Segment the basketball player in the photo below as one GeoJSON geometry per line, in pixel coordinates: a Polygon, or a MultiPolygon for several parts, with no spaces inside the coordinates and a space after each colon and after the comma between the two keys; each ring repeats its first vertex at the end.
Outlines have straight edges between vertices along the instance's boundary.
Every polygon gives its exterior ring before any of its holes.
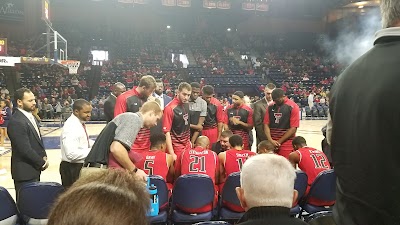
{"type": "MultiPolygon", "coordinates": [[[[223,188],[223,184],[228,176],[232,173],[241,171],[242,166],[249,157],[256,155],[257,154],[248,150],[244,150],[243,145],[243,140],[241,136],[237,135],[233,135],[229,138],[229,142],[232,148],[226,152],[222,152],[218,155],[219,161],[219,176],[220,190],[224,189],[223,188]]],[[[228,208],[234,211],[238,212],[242,212],[245,210],[241,207],[238,207],[234,205],[230,205],[229,203],[224,203],[228,208]]]]}
{"type": "Polygon", "coordinates": [[[175,161],[177,159],[177,155],[180,155],[183,151],[191,149],[190,134],[189,111],[189,106],[188,102],[192,91],[190,84],[183,82],[179,84],[177,94],[175,98],[164,108],[163,127],[163,132],[165,133],[168,153],[172,155],[175,161]]]}
{"type": "MultiPolygon", "coordinates": [[[[177,179],[180,175],[191,174],[201,174],[208,175],[212,180],[215,185],[218,180],[218,158],[215,152],[208,149],[210,144],[209,139],[205,136],[201,136],[197,138],[197,140],[194,149],[184,151],[178,158],[176,162],[175,169],[175,178],[177,179]]],[[[212,209],[212,205],[210,205],[197,209],[183,209],[186,211],[192,213],[200,213],[209,211],[212,209]]],[[[215,192],[215,197],[214,206],[217,201],[217,192],[215,192]]],[[[217,188],[214,189],[217,190],[217,188]]]]}
{"type": "Polygon", "coordinates": [[[165,153],[166,147],[166,137],[162,132],[157,134],[152,134],[150,138],[151,146],[150,150],[141,152],[142,159],[137,163],[135,165],[149,175],[158,175],[162,177],[166,181],[168,189],[172,191],[172,186],[174,174],[174,161],[172,156],[165,153]]]}
{"type": "Polygon", "coordinates": [[[275,149],[276,149],[274,145],[269,141],[267,140],[263,140],[265,141],[261,141],[257,146],[257,154],[275,154],[275,149]]]}
{"type": "MultiPolygon", "coordinates": [[[[307,146],[306,140],[302,136],[298,136],[293,139],[292,144],[295,151],[289,155],[289,160],[296,169],[296,165],[298,165],[300,169],[306,173],[308,177],[308,185],[305,194],[308,194],[311,185],[314,181],[318,174],[323,171],[331,169],[327,158],[325,154],[321,151],[307,146]]],[[[316,199],[310,198],[309,202],[314,205],[319,206],[333,205],[333,202],[326,202],[316,199]]]]}
{"type": "Polygon", "coordinates": [[[272,97],[275,103],[275,104],[269,106],[264,118],[264,128],[267,140],[274,144],[278,149],[278,154],[288,158],[289,154],[293,151],[292,140],[295,136],[297,129],[299,126],[299,109],[298,105],[291,100],[286,97],[283,90],[277,87],[272,93],[272,97]]]}
{"type": "Polygon", "coordinates": [[[223,124],[224,120],[223,119],[224,114],[223,109],[223,107],[219,100],[214,97],[214,89],[211,85],[207,85],[202,88],[202,95],[203,99],[207,102],[207,115],[205,118],[204,124],[203,126],[202,135],[206,136],[209,138],[211,145],[212,145],[217,142],[220,138],[222,132],[223,124]]]}
{"type": "Polygon", "coordinates": [[[233,104],[227,107],[225,116],[224,121],[224,130],[231,130],[233,134],[240,135],[243,140],[243,144],[244,144],[243,148],[248,150],[251,146],[250,145],[250,141],[249,132],[253,127],[253,111],[250,107],[245,104],[243,99],[245,94],[241,91],[236,91],[232,97],[233,104]]]}

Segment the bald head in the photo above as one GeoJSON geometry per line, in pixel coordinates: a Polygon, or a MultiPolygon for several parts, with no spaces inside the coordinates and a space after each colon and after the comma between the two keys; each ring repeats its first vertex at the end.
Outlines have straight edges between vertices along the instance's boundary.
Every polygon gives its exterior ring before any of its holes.
{"type": "Polygon", "coordinates": [[[118,82],[114,84],[113,87],[113,94],[117,97],[122,94],[122,93],[126,91],[126,88],[124,84],[120,82],[118,82]]]}
{"type": "Polygon", "coordinates": [[[196,141],[195,145],[198,146],[200,146],[204,148],[208,148],[210,143],[209,138],[206,136],[199,136],[196,141]]]}

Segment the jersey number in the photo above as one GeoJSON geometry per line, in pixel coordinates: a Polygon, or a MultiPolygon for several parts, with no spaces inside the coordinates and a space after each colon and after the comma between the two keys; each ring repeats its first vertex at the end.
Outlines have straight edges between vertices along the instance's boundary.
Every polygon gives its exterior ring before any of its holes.
{"type": "Polygon", "coordinates": [[[242,170],[242,166],[243,166],[245,160],[242,158],[237,158],[236,161],[238,162],[239,170],[241,171],[242,170]]]}
{"type": "Polygon", "coordinates": [[[145,172],[149,175],[154,175],[154,170],[153,168],[154,164],[154,160],[145,160],[144,167],[145,172]]]}
{"type": "Polygon", "coordinates": [[[324,156],[321,154],[311,154],[310,156],[312,159],[315,165],[315,168],[322,168],[329,169],[329,168],[326,164],[326,160],[324,156]]]}
{"type": "Polygon", "coordinates": [[[205,156],[199,156],[191,155],[190,158],[191,161],[189,165],[189,172],[196,173],[200,172],[204,173],[206,172],[205,167],[206,167],[205,162],[205,156]],[[199,165],[200,163],[200,169],[197,168],[199,167],[195,168],[196,165],[199,165]]]}

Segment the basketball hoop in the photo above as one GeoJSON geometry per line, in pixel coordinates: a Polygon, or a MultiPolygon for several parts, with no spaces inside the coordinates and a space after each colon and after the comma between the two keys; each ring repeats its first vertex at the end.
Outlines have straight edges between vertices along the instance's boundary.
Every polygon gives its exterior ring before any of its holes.
{"type": "Polygon", "coordinates": [[[72,60],[61,60],[60,63],[65,66],[68,67],[69,71],[69,74],[76,74],[78,73],[78,69],[80,65],[80,61],[72,60]]]}

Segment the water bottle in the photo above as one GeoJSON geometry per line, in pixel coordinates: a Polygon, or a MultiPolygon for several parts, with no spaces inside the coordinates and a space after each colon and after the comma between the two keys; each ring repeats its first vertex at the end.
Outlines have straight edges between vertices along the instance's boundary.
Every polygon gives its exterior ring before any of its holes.
{"type": "Polygon", "coordinates": [[[152,184],[150,186],[150,178],[148,178],[148,189],[150,196],[150,209],[148,213],[148,216],[155,216],[159,214],[159,201],[157,191],[157,187],[152,184]]]}

